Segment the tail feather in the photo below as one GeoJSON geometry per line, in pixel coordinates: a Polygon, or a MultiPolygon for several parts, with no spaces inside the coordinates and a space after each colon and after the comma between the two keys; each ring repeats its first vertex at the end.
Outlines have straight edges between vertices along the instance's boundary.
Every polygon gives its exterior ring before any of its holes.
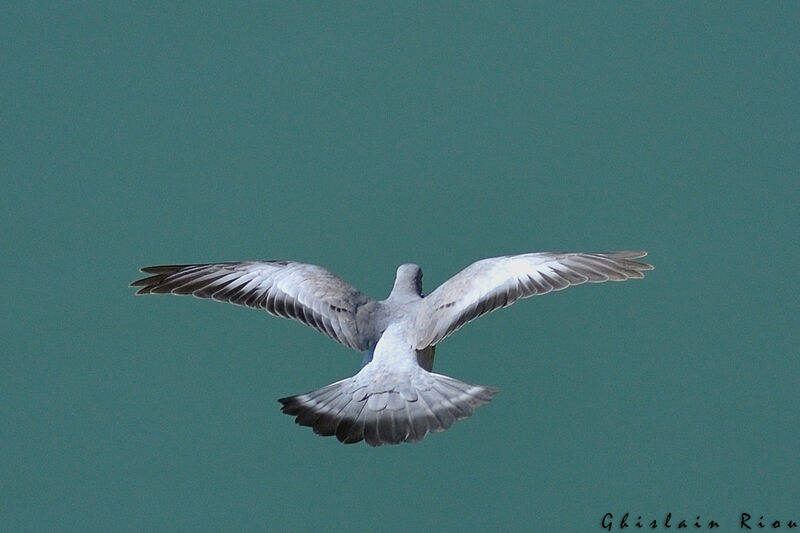
{"type": "Polygon", "coordinates": [[[368,404],[365,409],[364,422],[364,434],[363,439],[368,445],[377,446],[382,443],[378,432],[379,412],[371,409],[370,409],[368,404]]]}
{"type": "Polygon", "coordinates": [[[346,444],[356,443],[363,440],[364,428],[364,417],[362,414],[365,408],[366,401],[360,401],[355,406],[349,418],[341,418],[338,422],[337,429],[335,434],[338,440],[346,444]]]}
{"type": "Polygon", "coordinates": [[[436,391],[426,391],[426,393],[420,395],[420,405],[426,411],[425,418],[430,432],[440,432],[449,428],[456,420],[455,413],[452,412],[452,406],[436,391]]]}
{"type": "Polygon", "coordinates": [[[406,413],[409,425],[409,442],[415,442],[421,440],[428,433],[431,426],[429,422],[429,418],[436,420],[424,402],[417,400],[407,403],[406,413]]]}
{"type": "Polygon", "coordinates": [[[457,421],[471,416],[475,408],[487,404],[496,392],[495,388],[470,384],[416,367],[400,371],[370,362],[356,375],[311,392],[281,399],[283,413],[295,416],[298,424],[312,427],[315,432],[324,436],[336,436],[339,441],[349,444],[364,440],[370,446],[419,441],[429,433],[444,431],[457,421]]]}
{"type": "Polygon", "coordinates": [[[315,432],[324,436],[330,436],[335,434],[339,420],[338,415],[352,403],[352,398],[344,394],[340,394],[331,403],[329,407],[319,414],[309,423],[304,425],[309,425],[313,427],[315,432]]]}

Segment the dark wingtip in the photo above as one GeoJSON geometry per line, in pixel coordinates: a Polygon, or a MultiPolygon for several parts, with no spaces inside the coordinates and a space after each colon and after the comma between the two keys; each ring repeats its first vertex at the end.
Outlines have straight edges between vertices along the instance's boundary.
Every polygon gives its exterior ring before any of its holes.
{"type": "Polygon", "coordinates": [[[143,294],[147,294],[151,292],[152,285],[151,280],[152,282],[153,276],[145,278],[139,279],[132,282],[127,286],[132,287],[140,287],[136,292],[137,295],[143,294]]]}
{"type": "Polygon", "coordinates": [[[287,414],[296,414],[290,411],[300,403],[296,401],[297,396],[289,396],[291,397],[286,397],[278,399],[278,402],[282,404],[281,412],[287,414]]]}
{"type": "Polygon", "coordinates": [[[147,281],[151,278],[144,278],[133,281],[129,285],[129,287],[136,287],[143,286],[148,284],[147,281]]]}
{"type": "Polygon", "coordinates": [[[166,277],[188,267],[196,265],[187,264],[183,265],[165,265],[147,266],[139,268],[141,272],[153,275],[130,282],[129,287],[143,287],[136,292],[137,295],[147,294],[151,294],[153,289],[166,277]]]}
{"type": "Polygon", "coordinates": [[[158,280],[163,276],[157,275],[139,279],[134,281],[129,284],[129,287],[140,287],[135,294],[140,295],[145,294],[149,294],[153,291],[151,290],[158,284],[158,280]]]}
{"type": "Polygon", "coordinates": [[[169,272],[174,272],[189,267],[196,265],[190,264],[182,264],[180,265],[161,265],[142,267],[140,269],[141,272],[152,274],[157,274],[169,272]]]}

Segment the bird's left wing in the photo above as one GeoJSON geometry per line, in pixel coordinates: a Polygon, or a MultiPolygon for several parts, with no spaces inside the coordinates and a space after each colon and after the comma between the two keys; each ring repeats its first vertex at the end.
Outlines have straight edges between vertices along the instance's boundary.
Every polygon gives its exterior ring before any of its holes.
{"type": "Polygon", "coordinates": [[[140,269],[151,276],[133,282],[131,286],[141,287],[136,294],[167,293],[192,295],[264,310],[273,315],[296,320],[317,330],[346,346],[359,351],[367,350],[366,341],[358,330],[357,313],[359,307],[372,300],[340,278],[320,266],[288,261],[265,261],[261,262],[239,262],[204,264],[172,265],[145,267],[140,269]]]}
{"type": "Polygon", "coordinates": [[[434,345],[470,321],[493,310],[510,305],[518,299],[560,290],[586,282],[622,281],[627,279],[644,277],[642,271],[651,270],[652,265],[634,260],[646,256],[646,252],[634,251],[600,253],[565,253],[541,252],[491,258],[475,262],[445,282],[423,300],[423,307],[417,318],[415,346],[419,349],[434,345]]]}

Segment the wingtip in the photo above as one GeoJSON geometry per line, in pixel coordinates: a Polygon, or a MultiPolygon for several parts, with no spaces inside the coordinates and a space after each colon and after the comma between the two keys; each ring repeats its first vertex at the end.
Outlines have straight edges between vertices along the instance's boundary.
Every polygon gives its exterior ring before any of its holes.
{"type": "Polygon", "coordinates": [[[626,250],[624,251],[619,251],[608,253],[608,255],[616,258],[629,259],[636,259],[644,257],[648,255],[648,252],[644,250],[626,250]]]}
{"type": "MultiPolygon", "coordinates": [[[[654,266],[649,263],[641,261],[635,261],[640,265],[642,270],[650,271],[654,270],[654,266]]],[[[631,258],[636,259],[642,258],[648,255],[647,251],[644,250],[635,252],[635,253],[639,254],[631,258]]]]}
{"type": "MultiPolygon", "coordinates": [[[[144,278],[138,279],[131,282],[128,286],[131,287],[140,287],[136,293],[137,295],[144,294],[149,294],[151,287],[151,282],[154,276],[150,276],[144,278]]],[[[146,272],[144,268],[140,271],[146,272]]]]}
{"type": "Polygon", "coordinates": [[[627,261],[631,261],[631,263],[635,264],[638,271],[649,271],[654,270],[654,266],[648,263],[641,261],[635,261],[647,256],[648,252],[644,250],[635,250],[633,251],[622,251],[609,253],[608,256],[615,259],[621,259],[627,261]]]}
{"type": "Polygon", "coordinates": [[[194,265],[185,265],[160,265],[140,267],[140,272],[151,274],[156,274],[175,271],[194,265]]]}
{"type": "Polygon", "coordinates": [[[138,295],[151,294],[153,288],[158,284],[153,282],[166,275],[174,273],[188,266],[194,266],[192,265],[158,265],[154,266],[148,266],[140,267],[140,271],[146,274],[150,274],[150,276],[135,280],[129,284],[129,287],[142,287],[135,293],[138,295]]]}

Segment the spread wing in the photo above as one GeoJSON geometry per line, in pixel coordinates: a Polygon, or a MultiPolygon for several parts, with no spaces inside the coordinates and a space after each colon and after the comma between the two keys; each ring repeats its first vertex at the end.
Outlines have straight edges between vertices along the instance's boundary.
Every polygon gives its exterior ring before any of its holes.
{"type": "Polygon", "coordinates": [[[239,262],[206,264],[172,265],[145,267],[140,269],[151,276],[132,282],[131,286],[141,287],[136,294],[167,293],[192,295],[264,310],[273,315],[299,321],[325,334],[340,343],[359,351],[367,350],[366,342],[359,333],[356,320],[358,308],[372,300],[333,274],[320,266],[287,261],[267,261],[263,262],[239,262]]]}
{"type": "Polygon", "coordinates": [[[436,344],[473,319],[499,308],[508,306],[519,299],[560,290],[587,282],[621,281],[633,278],[644,278],[643,271],[653,269],[651,265],[634,260],[647,255],[642,250],[604,253],[565,253],[543,252],[492,258],[475,262],[445,282],[423,300],[425,306],[418,316],[415,330],[419,332],[416,341],[417,350],[436,344]]]}

